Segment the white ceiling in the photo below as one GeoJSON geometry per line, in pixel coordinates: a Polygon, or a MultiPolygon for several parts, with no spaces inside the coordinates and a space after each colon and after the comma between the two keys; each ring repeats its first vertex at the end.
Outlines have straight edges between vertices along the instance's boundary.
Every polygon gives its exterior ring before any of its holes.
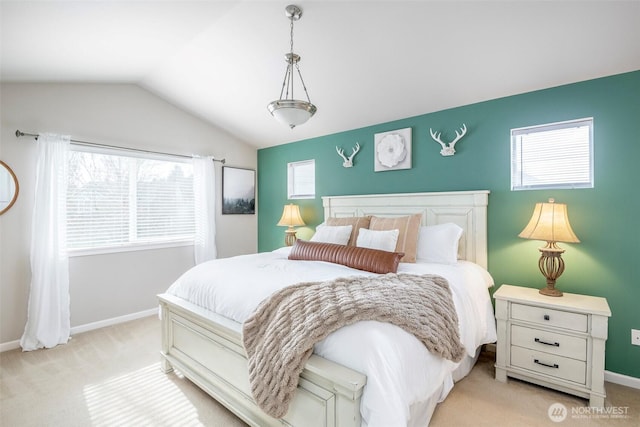
{"type": "Polygon", "coordinates": [[[284,55],[289,49],[289,21],[283,14],[288,1],[171,1],[149,0],[125,1],[21,1],[1,0],[1,52],[0,75],[3,82],[121,82],[136,83],[168,101],[208,121],[256,147],[266,147],[390,121],[495,98],[640,69],[640,1],[443,1],[298,1],[304,17],[294,25],[294,51],[302,56],[300,67],[312,101],[319,110],[309,122],[292,130],[274,120],[265,106],[279,96],[285,69],[284,55]]]}

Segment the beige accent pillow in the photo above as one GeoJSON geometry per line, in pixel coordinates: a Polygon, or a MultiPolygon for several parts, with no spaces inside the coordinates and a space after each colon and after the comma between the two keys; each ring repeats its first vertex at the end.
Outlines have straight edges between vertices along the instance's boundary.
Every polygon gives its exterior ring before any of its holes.
{"type": "Polygon", "coordinates": [[[350,246],[356,246],[356,244],[360,228],[368,229],[370,224],[371,216],[364,216],[362,217],[331,217],[326,219],[325,224],[328,226],[341,226],[352,225],[352,229],[350,238],[347,245],[350,246]]]}
{"type": "Polygon", "coordinates": [[[416,263],[417,245],[422,214],[415,214],[410,216],[396,217],[371,217],[369,228],[371,230],[388,230],[399,229],[399,234],[396,246],[395,252],[403,252],[405,255],[400,262],[416,263]]]}

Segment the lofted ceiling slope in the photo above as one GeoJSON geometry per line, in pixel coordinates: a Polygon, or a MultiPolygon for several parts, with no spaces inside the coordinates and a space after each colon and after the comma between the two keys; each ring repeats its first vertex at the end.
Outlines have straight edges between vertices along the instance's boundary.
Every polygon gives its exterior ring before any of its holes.
{"type": "Polygon", "coordinates": [[[124,82],[137,84],[258,148],[277,145],[501,97],[640,69],[640,1],[482,1],[298,1],[304,16],[294,24],[294,51],[302,56],[300,67],[312,101],[319,110],[309,122],[292,130],[272,119],[265,106],[279,96],[285,68],[284,54],[289,50],[289,22],[284,15],[285,1],[168,1],[154,0],[120,1],[0,1],[1,46],[0,77],[3,82],[124,82]]]}

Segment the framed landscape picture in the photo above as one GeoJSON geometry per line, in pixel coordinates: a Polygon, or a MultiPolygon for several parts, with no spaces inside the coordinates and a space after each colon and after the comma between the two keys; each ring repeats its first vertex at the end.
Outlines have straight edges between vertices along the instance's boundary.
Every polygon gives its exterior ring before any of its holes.
{"type": "Polygon", "coordinates": [[[222,169],[222,214],[255,214],[255,170],[224,166],[222,169]]]}

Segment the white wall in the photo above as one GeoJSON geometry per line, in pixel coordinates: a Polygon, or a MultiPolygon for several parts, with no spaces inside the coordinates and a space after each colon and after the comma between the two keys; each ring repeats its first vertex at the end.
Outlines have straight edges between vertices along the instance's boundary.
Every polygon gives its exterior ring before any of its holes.
{"type": "MultiPolygon", "coordinates": [[[[0,156],[15,172],[19,181],[20,193],[15,205],[0,218],[0,345],[18,340],[23,333],[26,317],[30,279],[29,253],[35,176],[35,145],[32,138],[15,138],[15,129],[27,132],[52,132],[72,135],[74,139],[182,154],[212,155],[218,158],[226,157],[227,165],[256,169],[257,150],[196,117],[175,107],[136,85],[124,84],[16,84],[0,85],[0,156]]],[[[163,292],[180,274],[193,265],[193,247],[182,247],[77,257],[70,258],[71,325],[76,327],[156,308],[156,294],[163,292]]],[[[217,243],[219,258],[255,252],[257,247],[257,215],[220,215],[221,198],[217,195],[217,243]]],[[[221,188],[221,163],[216,163],[217,189],[221,188]]]]}

